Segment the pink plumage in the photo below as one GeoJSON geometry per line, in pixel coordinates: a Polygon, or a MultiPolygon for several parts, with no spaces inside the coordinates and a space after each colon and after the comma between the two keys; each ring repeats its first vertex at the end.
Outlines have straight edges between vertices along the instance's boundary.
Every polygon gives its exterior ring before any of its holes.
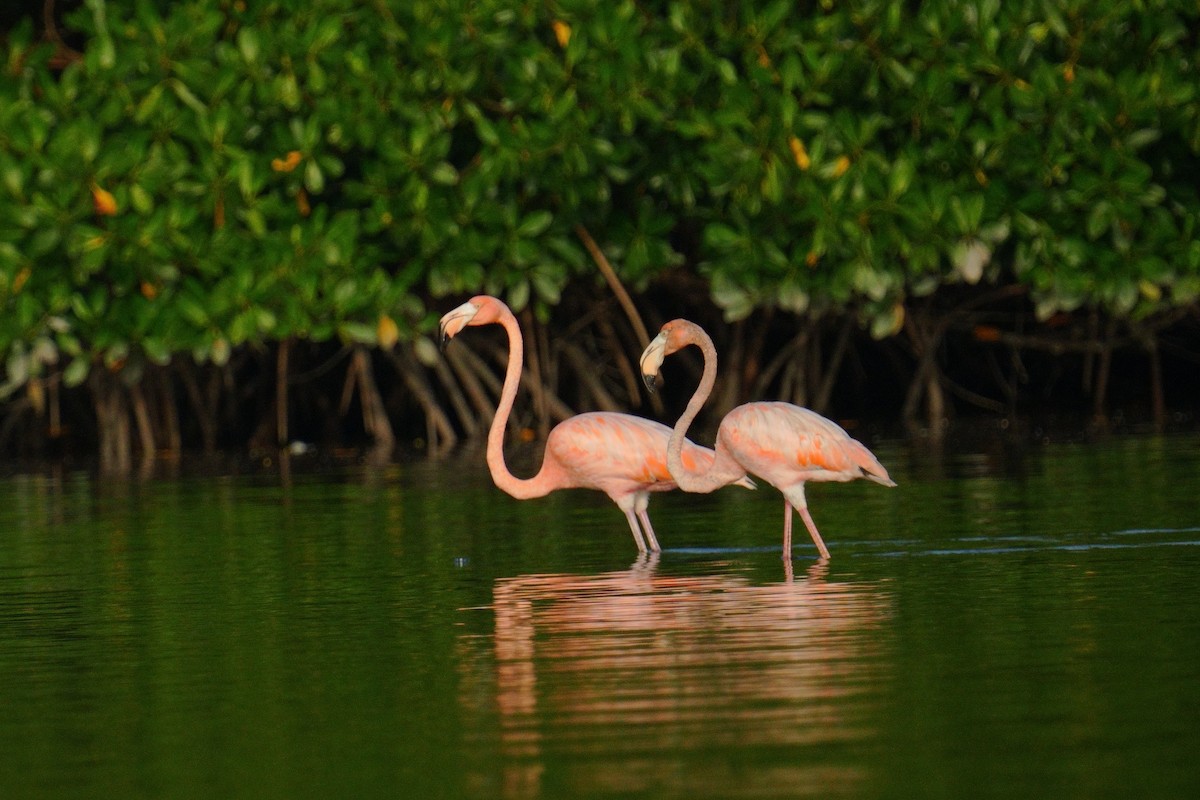
{"type": "Polygon", "coordinates": [[[729,412],[719,426],[718,441],[740,455],[739,462],[750,473],[772,477],[785,485],[801,481],[848,481],[865,477],[887,485],[893,485],[886,470],[867,448],[852,438],[837,424],[806,408],[783,402],[754,402],[739,406],[729,412]]]}
{"type": "MultiPolygon", "coordinates": [[[[666,464],[666,448],[672,429],[658,422],[626,414],[607,412],[586,412],[565,420],[554,428],[548,437],[544,459],[554,464],[561,472],[559,488],[591,488],[621,494],[642,491],[665,491],[677,488],[666,464]]],[[[692,468],[705,468],[714,460],[714,451],[685,440],[682,459],[692,468]]]]}

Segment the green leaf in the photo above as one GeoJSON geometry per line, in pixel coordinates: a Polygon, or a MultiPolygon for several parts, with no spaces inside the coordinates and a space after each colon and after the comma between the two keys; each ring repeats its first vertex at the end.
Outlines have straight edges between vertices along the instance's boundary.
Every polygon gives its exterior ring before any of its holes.
{"type": "Polygon", "coordinates": [[[199,115],[206,116],[209,110],[184,83],[178,79],[170,79],[169,84],[171,89],[180,100],[199,115]]]}
{"type": "Polygon", "coordinates": [[[533,238],[537,236],[547,229],[553,220],[553,216],[551,212],[546,210],[539,210],[530,213],[523,218],[517,229],[517,234],[524,238],[533,238]]]}
{"type": "Polygon", "coordinates": [[[870,328],[872,338],[879,340],[885,339],[898,333],[903,326],[905,317],[905,306],[901,303],[896,303],[890,307],[876,313],[872,316],[870,328]]]}
{"type": "Polygon", "coordinates": [[[413,350],[416,357],[424,366],[431,368],[435,368],[441,357],[438,347],[427,337],[420,336],[413,340],[413,350]]]}
{"type": "Polygon", "coordinates": [[[510,308],[514,313],[518,313],[523,310],[528,304],[530,296],[530,283],[526,280],[521,280],[509,289],[508,294],[508,304],[510,308]]]}
{"type": "Polygon", "coordinates": [[[91,358],[82,355],[73,359],[64,370],[63,375],[63,380],[65,387],[72,388],[79,386],[84,383],[90,373],[91,365],[91,358]]]}
{"type": "Polygon", "coordinates": [[[721,250],[730,249],[741,244],[743,240],[743,235],[731,227],[722,223],[711,223],[704,228],[704,241],[707,246],[721,250]]]}
{"type": "Polygon", "coordinates": [[[166,342],[158,338],[148,338],[142,341],[142,347],[147,357],[154,363],[159,366],[167,366],[171,361],[172,354],[170,349],[166,342]]]}
{"type": "Polygon", "coordinates": [[[375,344],[377,340],[376,326],[363,323],[353,322],[345,322],[338,326],[339,334],[343,340],[364,344],[371,345],[375,344]]]}
{"type": "Polygon", "coordinates": [[[162,96],[163,90],[163,84],[159,83],[150,88],[139,102],[134,113],[134,120],[139,124],[144,124],[155,110],[162,96]]]}
{"type": "Polygon", "coordinates": [[[1107,201],[1101,200],[1094,205],[1088,215],[1086,225],[1087,236],[1093,240],[1097,239],[1108,229],[1112,215],[1112,205],[1107,201]]]}
{"type": "Polygon", "coordinates": [[[957,233],[964,235],[969,235],[978,232],[983,216],[985,202],[983,194],[969,194],[967,195],[955,195],[950,198],[950,207],[958,228],[957,233]]]}
{"type": "Polygon", "coordinates": [[[737,83],[737,71],[735,66],[727,59],[721,58],[716,61],[717,71],[723,83],[727,85],[733,85],[737,83]]]}
{"type": "Polygon", "coordinates": [[[1151,128],[1144,128],[1132,132],[1126,139],[1126,145],[1131,149],[1136,151],[1156,141],[1161,137],[1162,133],[1159,129],[1151,128]]]}
{"type": "Polygon", "coordinates": [[[780,308],[796,314],[803,314],[809,309],[810,297],[808,293],[794,283],[789,282],[780,286],[777,295],[777,302],[780,308]]]}
{"type": "Polygon", "coordinates": [[[901,155],[893,162],[889,178],[889,196],[894,199],[899,197],[907,191],[915,175],[915,168],[912,161],[901,155]]]}
{"type": "Polygon", "coordinates": [[[531,280],[537,295],[541,300],[552,305],[557,305],[561,299],[561,294],[562,282],[546,274],[539,270],[535,272],[531,280]]]}
{"type": "Polygon", "coordinates": [[[497,146],[500,141],[500,137],[495,127],[490,120],[480,114],[474,118],[476,132],[481,142],[491,147],[497,146]]]}
{"type": "Polygon", "coordinates": [[[430,179],[436,183],[444,185],[453,185],[457,183],[459,178],[457,170],[447,162],[443,161],[435,164],[430,173],[430,179]]]}
{"type": "Polygon", "coordinates": [[[308,159],[306,163],[304,177],[306,187],[311,194],[319,194],[324,190],[325,182],[324,176],[320,167],[315,159],[308,159]]]}
{"type": "Polygon", "coordinates": [[[748,317],[755,307],[751,294],[744,288],[736,284],[719,272],[712,278],[711,291],[714,302],[723,310],[725,319],[729,321],[734,321],[748,317]]]}
{"type": "Polygon", "coordinates": [[[260,50],[258,35],[253,27],[246,26],[239,29],[236,39],[238,48],[244,60],[248,63],[252,64],[257,61],[260,50]]]}
{"type": "Polygon", "coordinates": [[[895,82],[906,89],[910,87],[914,84],[916,79],[914,73],[898,60],[889,58],[885,61],[885,66],[895,82]]]}
{"type": "Polygon", "coordinates": [[[142,214],[148,214],[153,210],[154,206],[153,197],[140,185],[135,183],[130,188],[130,199],[135,210],[142,214]]]}

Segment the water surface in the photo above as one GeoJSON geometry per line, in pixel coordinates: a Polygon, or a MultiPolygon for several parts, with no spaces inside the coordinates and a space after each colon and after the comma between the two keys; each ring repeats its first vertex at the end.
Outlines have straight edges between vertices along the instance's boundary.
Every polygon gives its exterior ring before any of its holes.
{"type": "Polygon", "coordinates": [[[791,569],[778,557],[783,501],[768,487],[702,496],[656,495],[650,509],[665,553],[638,558],[621,514],[602,496],[576,491],[520,503],[494,490],[477,453],[439,462],[294,474],[111,483],[80,474],[17,476],[0,482],[0,797],[880,797],[1200,797],[1200,581],[1200,437],[1176,437],[973,453],[933,461],[896,447],[876,449],[900,487],[855,484],[812,487],[809,501],[834,558],[819,565],[801,527],[791,569]]]}

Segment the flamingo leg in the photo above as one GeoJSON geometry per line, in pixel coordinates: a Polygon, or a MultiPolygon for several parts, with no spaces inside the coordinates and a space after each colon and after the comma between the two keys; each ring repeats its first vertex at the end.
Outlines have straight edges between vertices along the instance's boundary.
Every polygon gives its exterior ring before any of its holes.
{"type": "Polygon", "coordinates": [[[825,560],[829,559],[830,555],[828,550],[824,543],[806,506],[800,506],[798,510],[820,554],[821,559],[825,560]]]}
{"type": "Polygon", "coordinates": [[[631,529],[635,543],[639,551],[643,553],[647,551],[646,543],[643,539],[642,533],[633,509],[629,508],[624,512],[631,529]]]}
{"type": "Polygon", "coordinates": [[[785,499],[785,515],[783,533],[783,540],[782,559],[791,561],[792,551],[792,506],[791,502],[785,499]]]}
{"type": "Polygon", "coordinates": [[[648,549],[652,552],[660,552],[661,550],[649,518],[647,511],[643,509],[637,512],[637,518],[641,521],[645,534],[648,549]]]}

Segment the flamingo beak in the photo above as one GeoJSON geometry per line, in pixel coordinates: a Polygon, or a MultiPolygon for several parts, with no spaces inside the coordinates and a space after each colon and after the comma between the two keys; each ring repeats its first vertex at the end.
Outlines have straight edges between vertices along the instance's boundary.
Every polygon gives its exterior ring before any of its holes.
{"type": "Polygon", "coordinates": [[[654,393],[662,383],[659,374],[659,370],[665,357],[666,339],[666,332],[660,332],[650,343],[644,351],[640,359],[640,364],[643,380],[649,392],[654,393]]]}
{"type": "Polygon", "coordinates": [[[459,333],[465,327],[469,325],[477,313],[479,308],[471,302],[467,302],[446,313],[439,322],[440,346],[443,350],[450,339],[459,333]]]}

